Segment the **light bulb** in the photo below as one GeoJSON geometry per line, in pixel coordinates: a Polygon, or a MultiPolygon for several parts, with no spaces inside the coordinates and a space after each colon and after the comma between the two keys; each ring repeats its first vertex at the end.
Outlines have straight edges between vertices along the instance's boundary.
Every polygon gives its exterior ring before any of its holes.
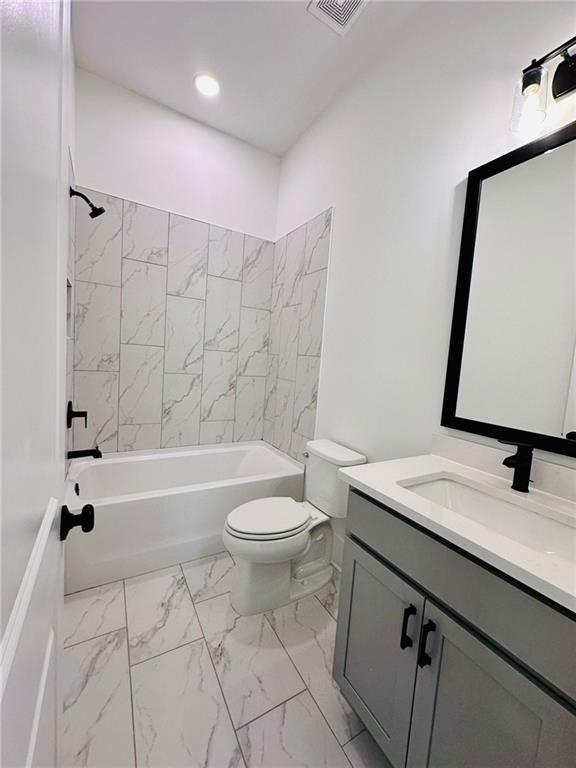
{"type": "Polygon", "coordinates": [[[212,98],[216,97],[220,91],[220,86],[217,80],[213,76],[206,74],[200,74],[195,77],[194,81],[196,89],[204,96],[212,98]]]}

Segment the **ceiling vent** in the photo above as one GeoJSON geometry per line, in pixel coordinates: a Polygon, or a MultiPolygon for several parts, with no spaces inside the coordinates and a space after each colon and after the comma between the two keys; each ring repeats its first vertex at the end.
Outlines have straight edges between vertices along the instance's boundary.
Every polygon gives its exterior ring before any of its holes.
{"type": "Polygon", "coordinates": [[[369,0],[311,0],[306,9],[314,16],[338,34],[343,37],[355,22],[369,0]]]}

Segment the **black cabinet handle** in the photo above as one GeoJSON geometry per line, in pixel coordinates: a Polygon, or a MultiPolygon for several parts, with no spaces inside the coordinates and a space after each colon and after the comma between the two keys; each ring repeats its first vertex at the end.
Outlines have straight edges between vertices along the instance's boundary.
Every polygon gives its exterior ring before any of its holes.
{"type": "Polygon", "coordinates": [[[66,539],[71,529],[77,526],[81,526],[82,531],[86,533],[92,531],[94,527],[94,507],[90,504],[85,504],[80,513],[76,515],[70,512],[66,505],[63,506],[61,511],[60,532],[60,540],[62,541],[66,539]]]}
{"type": "Polygon", "coordinates": [[[432,663],[432,657],[426,652],[426,648],[428,636],[436,630],[436,625],[432,620],[428,620],[424,626],[421,634],[418,658],[418,666],[422,668],[432,663]]]}
{"type": "Polygon", "coordinates": [[[407,607],[406,607],[403,613],[403,618],[401,631],[400,648],[404,650],[405,649],[413,646],[413,642],[412,638],[407,635],[407,628],[408,622],[411,616],[416,615],[417,611],[416,607],[411,604],[407,607]]]}

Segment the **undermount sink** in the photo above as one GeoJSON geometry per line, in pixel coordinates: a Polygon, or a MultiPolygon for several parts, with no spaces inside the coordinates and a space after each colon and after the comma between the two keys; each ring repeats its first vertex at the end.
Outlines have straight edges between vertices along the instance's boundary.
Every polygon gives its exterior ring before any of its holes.
{"type": "Polygon", "coordinates": [[[409,491],[538,553],[560,557],[574,562],[576,556],[576,520],[570,512],[564,509],[564,505],[553,497],[547,498],[544,504],[540,498],[547,495],[535,492],[521,496],[515,492],[482,486],[466,479],[444,473],[401,481],[399,485],[409,491]]]}

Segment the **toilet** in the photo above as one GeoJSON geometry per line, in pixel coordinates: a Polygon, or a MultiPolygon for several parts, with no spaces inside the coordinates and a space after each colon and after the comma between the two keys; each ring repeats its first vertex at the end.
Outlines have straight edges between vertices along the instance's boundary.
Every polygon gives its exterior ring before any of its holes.
{"type": "Polygon", "coordinates": [[[241,615],[249,615],[277,608],[313,593],[329,582],[332,576],[332,541],[331,518],[342,518],[346,517],[348,486],[338,478],[338,468],[366,463],[365,456],[326,439],[309,441],[306,446],[305,499],[302,503],[286,497],[271,497],[255,500],[238,506],[228,515],[223,534],[224,545],[234,558],[236,566],[231,594],[232,607],[241,615]]]}

